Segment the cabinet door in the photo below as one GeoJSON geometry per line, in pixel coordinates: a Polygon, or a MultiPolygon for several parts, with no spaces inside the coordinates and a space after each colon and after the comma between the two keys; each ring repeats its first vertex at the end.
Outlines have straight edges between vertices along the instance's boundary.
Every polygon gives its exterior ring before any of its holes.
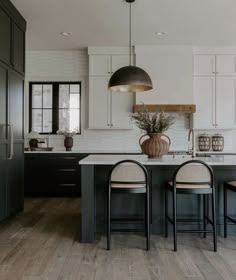
{"type": "Polygon", "coordinates": [[[17,140],[22,140],[23,138],[23,117],[24,113],[23,109],[24,91],[24,81],[20,78],[12,71],[10,72],[9,73],[9,98],[8,96],[9,103],[8,124],[12,125],[13,126],[14,136],[14,141],[17,140]]]}
{"type": "Polygon", "coordinates": [[[236,76],[236,55],[217,55],[216,58],[216,72],[217,76],[236,76]]]}
{"type": "Polygon", "coordinates": [[[92,129],[110,129],[110,93],[108,90],[108,82],[109,78],[105,77],[90,77],[89,84],[89,128],[92,129]]]}
{"type": "Polygon", "coordinates": [[[7,165],[8,169],[7,190],[7,216],[9,216],[17,212],[18,211],[23,209],[24,199],[24,145],[22,144],[14,144],[14,154],[12,160],[8,160],[7,165]]]}
{"type": "Polygon", "coordinates": [[[210,76],[215,75],[215,56],[213,55],[194,55],[194,75],[197,76],[210,76]]]}
{"type": "Polygon", "coordinates": [[[133,93],[124,93],[111,92],[111,99],[112,103],[111,110],[111,128],[116,129],[132,129],[132,127],[130,115],[132,114],[133,106],[133,99],[134,101],[133,93]]]}
{"type": "Polygon", "coordinates": [[[7,109],[6,111],[7,105],[7,70],[3,67],[0,66],[0,142],[5,141],[6,141],[6,123],[7,109]]]}
{"type": "Polygon", "coordinates": [[[24,73],[25,57],[25,32],[20,29],[17,24],[14,23],[13,26],[14,26],[13,35],[13,65],[14,69],[21,73],[24,73]]]}
{"type": "Polygon", "coordinates": [[[0,36],[1,40],[0,47],[0,60],[1,60],[9,65],[11,64],[11,19],[9,15],[0,7],[0,36]]]}
{"type": "Polygon", "coordinates": [[[216,80],[216,103],[215,101],[216,107],[216,128],[223,129],[231,129],[235,127],[235,105],[236,99],[235,101],[236,85],[236,77],[217,77],[216,80]]]}
{"type": "Polygon", "coordinates": [[[4,68],[0,66],[0,221],[4,219],[6,216],[6,195],[7,173],[7,152],[6,121],[6,117],[7,95],[7,70],[4,68]]]}
{"type": "Polygon", "coordinates": [[[112,55],[111,60],[112,58],[111,66],[112,64],[112,70],[111,72],[113,73],[118,70],[118,69],[122,67],[130,65],[129,64],[129,56],[127,55],[112,55]]]}
{"type": "Polygon", "coordinates": [[[109,55],[90,55],[89,58],[89,75],[98,76],[110,76],[111,72],[111,56],[109,55]]]}
{"type": "Polygon", "coordinates": [[[196,105],[196,113],[194,113],[194,122],[193,124],[194,128],[199,129],[208,129],[215,128],[215,105],[214,107],[215,101],[215,78],[213,77],[195,77],[194,80],[194,102],[196,105]]]}

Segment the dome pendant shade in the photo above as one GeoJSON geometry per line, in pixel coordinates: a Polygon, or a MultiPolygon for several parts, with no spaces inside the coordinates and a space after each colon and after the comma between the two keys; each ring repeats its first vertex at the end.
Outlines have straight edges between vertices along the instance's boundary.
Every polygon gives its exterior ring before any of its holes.
{"type": "Polygon", "coordinates": [[[108,85],[108,89],[112,91],[119,92],[138,92],[151,90],[153,88],[151,79],[147,72],[140,68],[135,66],[126,66],[117,70],[111,77],[108,85]]]}

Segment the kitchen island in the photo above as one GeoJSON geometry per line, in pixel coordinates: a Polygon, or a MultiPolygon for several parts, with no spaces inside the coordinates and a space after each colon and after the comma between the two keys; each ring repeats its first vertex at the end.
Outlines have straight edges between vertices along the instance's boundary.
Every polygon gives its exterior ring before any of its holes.
{"type": "MultiPolygon", "coordinates": [[[[152,217],[151,234],[163,234],[164,226],[164,193],[165,183],[172,178],[174,172],[177,167],[184,162],[192,158],[188,155],[167,155],[160,159],[149,159],[144,155],[90,155],[79,162],[81,169],[81,242],[86,243],[91,243],[100,235],[105,233],[106,229],[106,196],[108,175],[112,165],[121,160],[128,159],[136,160],[145,165],[148,171],[151,185],[151,213],[152,217]]],[[[216,196],[217,230],[220,235],[223,229],[223,182],[236,179],[236,156],[216,155],[195,158],[204,161],[213,167],[215,178],[216,196]]],[[[118,216],[139,218],[143,216],[143,198],[139,195],[121,195],[117,194],[112,201],[113,216],[118,218],[118,216]]],[[[202,214],[201,201],[203,197],[194,195],[181,195],[178,197],[177,212],[179,217],[190,218],[200,218],[202,214]]],[[[229,214],[235,214],[234,208],[236,197],[233,195],[229,197],[228,207],[229,205],[229,214]]],[[[236,231],[235,227],[228,226],[230,234],[236,231]]],[[[131,227],[137,227],[137,225],[128,225],[131,227]]],[[[198,224],[193,224],[194,227],[198,227],[198,224]]]]}

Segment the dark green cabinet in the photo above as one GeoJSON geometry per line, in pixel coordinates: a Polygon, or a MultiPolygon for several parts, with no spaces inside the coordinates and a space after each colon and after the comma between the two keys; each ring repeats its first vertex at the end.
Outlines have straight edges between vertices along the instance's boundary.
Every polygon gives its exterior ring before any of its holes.
{"type": "Polygon", "coordinates": [[[12,21],[10,16],[0,5],[0,36],[1,40],[0,47],[0,60],[9,65],[11,64],[11,44],[12,40],[11,35],[12,21]]]}
{"type": "Polygon", "coordinates": [[[24,73],[25,71],[25,47],[25,32],[15,23],[13,23],[13,37],[12,56],[12,65],[17,72],[24,73]]]}
{"type": "Polygon", "coordinates": [[[0,0],[0,38],[1,42],[0,47],[0,61],[1,61],[21,74],[24,74],[25,70],[25,38],[26,22],[18,12],[9,0],[0,0]]]}
{"type": "Polygon", "coordinates": [[[0,222],[23,208],[24,198],[24,132],[23,122],[24,86],[24,54],[25,50],[24,37],[25,28],[26,24],[24,20],[9,0],[0,0],[0,222]]]}
{"type": "Polygon", "coordinates": [[[75,154],[71,153],[67,154],[63,153],[30,153],[25,153],[25,194],[37,196],[38,195],[51,195],[55,196],[70,195],[74,195],[78,196],[81,192],[80,179],[81,181],[80,167],[78,163],[80,160],[87,156],[87,154],[75,154]]]}

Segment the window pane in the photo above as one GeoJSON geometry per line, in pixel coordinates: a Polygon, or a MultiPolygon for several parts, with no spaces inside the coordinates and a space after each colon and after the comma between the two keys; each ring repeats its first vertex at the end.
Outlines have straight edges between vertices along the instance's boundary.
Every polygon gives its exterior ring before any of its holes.
{"type": "Polygon", "coordinates": [[[70,129],[78,129],[76,130],[80,131],[80,110],[78,109],[71,109],[70,112],[70,129]]]}
{"type": "Polygon", "coordinates": [[[59,85],[59,108],[69,108],[69,99],[70,101],[69,95],[70,97],[69,90],[69,85],[59,85]]]}
{"type": "Polygon", "coordinates": [[[79,84],[70,84],[70,93],[80,93],[80,88],[79,84]]]}
{"type": "Polygon", "coordinates": [[[52,85],[43,85],[43,108],[52,108],[52,85]]]}
{"type": "Polygon", "coordinates": [[[69,123],[69,110],[67,109],[59,109],[59,130],[69,129],[70,128],[69,123]]]}
{"type": "Polygon", "coordinates": [[[77,94],[74,93],[70,94],[70,109],[77,108],[77,109],[80,108],[80,94],[77,94]]]}
{"type": "Polygon", "coordinates": [[[32,130],[41,133],[39,132],[43,132],[42,129],[42,110],[40,109],[32,109],[32,130]]]}
{"type": "Polygon", "coordinates": [[[42,108],[42,84],[38,85],[32,85],[32,108],[42,108]]]}
{"type": "Polygon", "coordinates": [[[70,109],[72,110],[66,109],[59,109],[59,129],[71,129],[69,130],[78,129],[80,132],[80,110],[78,109],[70,109]]]}
{"type": "Polygon", "coordinates": [[[43,110],[43,132],[46,133],[51,133],[52,131],[52,110],[50,109],[47,109],[43,110]]]}

